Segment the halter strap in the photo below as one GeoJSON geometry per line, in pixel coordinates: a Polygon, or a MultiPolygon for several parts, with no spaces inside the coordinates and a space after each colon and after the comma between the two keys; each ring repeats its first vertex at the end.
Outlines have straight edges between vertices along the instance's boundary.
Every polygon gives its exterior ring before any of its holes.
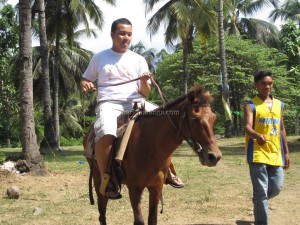
{"type": "Polygon", "coordinates": [[[168,113],[167,115],[168,117],[173,126],[178,130],[178,135],[180,134],[183,138],[190,146],[193,150],[199,153],[201,152],[203,148],[202,147],[200,144],[201,143],[196,142],[191,133],[189,125],[187,118],[187,109],[195,106],[204,107],[208,107],[211,105],[208,103],[196,103],[192,104],[187,104],[184,109],[180,120],[179,125],[176,125],[174,121],[172,119],[168,113]],[[188,139],[187,136],[186,138],[182,131],[183,124],[184,120],[186,123],[186,125],[189,135],[188,139]]]}

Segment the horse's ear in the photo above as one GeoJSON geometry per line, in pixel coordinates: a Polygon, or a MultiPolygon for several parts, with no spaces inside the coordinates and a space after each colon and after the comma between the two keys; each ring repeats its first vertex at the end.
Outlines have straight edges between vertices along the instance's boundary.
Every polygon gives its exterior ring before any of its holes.
{"type": "Polygon", "coordinates": [[[194,102],[195,98],[195,90],[192,89],[188,94],[187,96],[189,101],[190,102],[194,102]]]}
{"type": "Polygon", "coordinates": [[[205,95],[203,95],[207,102],[212,103],[214,99],[213,96],[212,97],[209,91],[207,91],[203,94],[205,95]]]}

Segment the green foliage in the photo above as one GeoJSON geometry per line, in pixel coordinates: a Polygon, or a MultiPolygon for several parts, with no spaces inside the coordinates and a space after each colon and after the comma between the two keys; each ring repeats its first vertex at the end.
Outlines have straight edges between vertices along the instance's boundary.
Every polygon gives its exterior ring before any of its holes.
{"type": "Polygon", "coordinates": [[[17,22],[14,18],[15,14],[13,7],[9,4],[6,4],[0,11],[0,53],[1,59],[4,55],[4,57],[8,56],[5,54],[9,53],[11,55],[17,50],[16,47],[18,45],[19,35],[19,31],[18,27],[17,22]]]}
{"type": "MultiPolygon", "coordinates": [[[[238,112],[233,114],[235,129],[237,134],[243,135],[242,108],[246,100],[251,99],[256,93],[253,87],[253,74],[260,69],[267,69],[272,71],[274,75],[275,85],[273,91],[275,97],[285,102],[286,106],[286,112],[289,115],[286,119],[288,124],[294,124],[293,114],[289,111],[296,106],[292,98],[299,92],[299,88],[295,87],[294,81],[286,70],[286,66],[288,59],[286,55],[273,48],[265,48],[260,45],[255,44],[250,40],[238,39],[235,35],[226,36],[226,52],[228,72],[228,80],[230,95],[231,112],[238,112]]],[[[196,83],[204,85],[211,93],[214,97],[215,101],[212,107],[217,113],[217,122],[215,127],[217,134],[223,135],[223,128],[225,119],[221,99],[221,86],[219,56],[219,47],[217,39],[210,39],[206,45],[201,45],[197,42],[193,42],[194,51],[189,58],[188,65],[190,80],[187,82],[190,87],[196,83]]],[[[159,64],[156,73],[156,77],[159,82],[164,93],[168,98],[172,99],[182,94],[183,75],[182,64],[182,52],[178,51],[171,55],[167,55],[159,64]]],[[[292,127],[288,126],[288,132],[292,132],[292,127]]]]}
{"type": "Polygon", "coordinates": [[[36,105],[35,104],[35,109],[36,109],[34,113],[35,125],[35,130],[37,139],[37,143],[40,143],[44,138],[44,126],[43,113],[40,106],[36,105]]]}
{"type": "Polygon", "coordinates": [[[61,136],[60,138],[60,142],[61,146],[77,146],[82,145],[83,141],[83,136],[82,136],[79,138],[73,138],[61,136]]]}
{"type": "Polygon", "coordinates": [[[294,22],[290,20],[282,26],[281,33],[281,39],[280,37],[282,51],[287,54],[288,58],[288,68],[289,70],[287,74],[286,79],[288,82],[288,86],[286,86],[286,89],[279,89],[285,92],[284,94],[289,97],[286,101],[288,103],[285,118],[291,118],[287,120],[290,122],[286,124],[288,132],[292,131],[294,127],[293,121],[295,121],[295,117],[300,115],[300,88],[299,90],[300,82],[300,31],[294,22]]]}
{"type": "Polygon", "coordinates": [[[292,66],[299,65],[300,59],[300,29],[298,29],[296,25],[293,21],[289,20],[287,24],[282,25],[281,31],[281,35],[280,39],[282,51],[287,55],[289,59],[289,63],[290,67],[292,66]]]}
{"type": "Polygon", "coordinates": [[[0,153],[0,164],[3,163],[3,162],[6,158],[5,154],[1,152],[0,153]]]}
{"type": "Polygon", "coordinates": [[[16,88],[14,85],[14,78],[10,74],[10,68],[11,62],[13,58],[13,54],[18,51],[18,28],[16,20],[14,18],[14,8],[10,5],[5,5],[0,11],[0,143],[6,143],[8,139],[15,147],[15,143],[19,141],[19,132],[16,128],[19,122],[19,106],[18,93],[16,88]]]}

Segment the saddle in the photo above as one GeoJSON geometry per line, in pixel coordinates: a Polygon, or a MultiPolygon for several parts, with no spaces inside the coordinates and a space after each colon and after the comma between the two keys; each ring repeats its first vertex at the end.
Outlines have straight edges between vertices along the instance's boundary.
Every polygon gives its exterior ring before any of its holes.
{"type": "MultiPolygon", "coordinates": [[[[133,125],[135,121],[138,117],[139,113],[145,110],[144,103],[139,101],[135,101],[133,106],[132,110],[131,110],[120,115],[117,120],[118,124],[117,136],[112,144],[112,148],[111,153],[105,175],[102,179],[100,190],[100,193],[105,196],[107,191],[116,194],[113,196],[106,196],[112,199],[118,199],[122,197],[120,193],[122,184],[126,178],[126,174],[123,170],[121,165],[131,131],[133,125]]],[[[85,145],[84,154],[86,158],[92,159],[91,165],[96,162],[95,155],[95,135],[93,127],[93,124],[91,124],[87,137],[84,144],[85,145]]],[[[91,166],[90,171],[89,188],[91,205],[93,204],[92,189],[92,174],[93,166],[91,166]]]]}

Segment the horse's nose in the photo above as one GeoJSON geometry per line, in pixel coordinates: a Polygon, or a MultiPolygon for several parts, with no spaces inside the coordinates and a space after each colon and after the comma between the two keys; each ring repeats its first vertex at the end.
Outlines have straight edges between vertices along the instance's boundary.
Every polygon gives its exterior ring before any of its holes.
{"type": "Polygon", "coordinates": [[[214,153],[210,152],[212,153],[208,153],[208,159],[211,164],[216,165],[219,160],[220,160],[221,156],[221,155],[214,153]]]}

